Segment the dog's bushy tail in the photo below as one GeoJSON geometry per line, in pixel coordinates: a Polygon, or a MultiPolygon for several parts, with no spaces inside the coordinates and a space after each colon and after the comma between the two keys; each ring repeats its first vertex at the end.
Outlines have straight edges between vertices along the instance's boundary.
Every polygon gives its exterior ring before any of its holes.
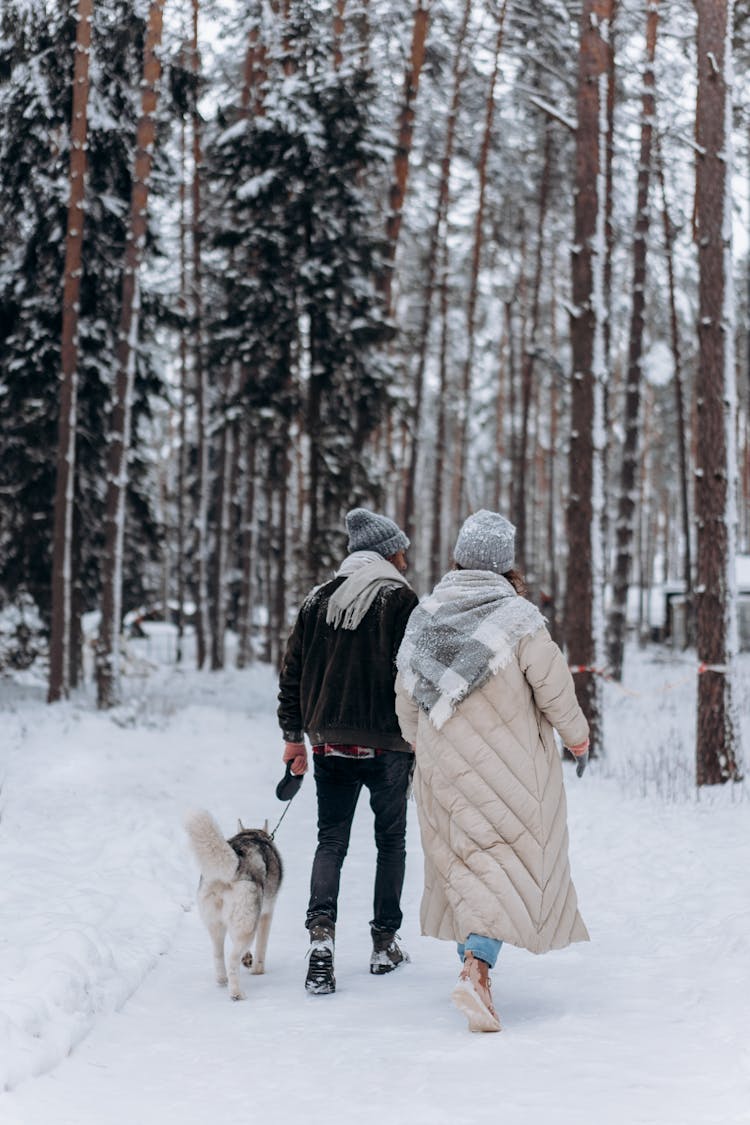
{"type": "Polygon", "coordinates": [[[202,874],[208,880],[215,879],[230,882],[236,873],[238,864],[238,856],[226,841],[217,823],[207,810],[191,810],[185,816],[184,823],[192,849],[196,857],[202,874]]]}

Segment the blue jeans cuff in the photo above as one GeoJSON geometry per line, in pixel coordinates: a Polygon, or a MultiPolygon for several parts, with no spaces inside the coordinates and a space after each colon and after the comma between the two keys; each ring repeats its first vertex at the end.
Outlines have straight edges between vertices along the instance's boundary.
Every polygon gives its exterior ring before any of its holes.
{"type": "Polygon", "coordinates": [[[459,957],[463,961],[465,952],[469,951],[476,957],[486,962],[493,969],[503,943],[500,940],[472,933],[468,937],[465,943],[458,943],[457,948],[459,957]]]}

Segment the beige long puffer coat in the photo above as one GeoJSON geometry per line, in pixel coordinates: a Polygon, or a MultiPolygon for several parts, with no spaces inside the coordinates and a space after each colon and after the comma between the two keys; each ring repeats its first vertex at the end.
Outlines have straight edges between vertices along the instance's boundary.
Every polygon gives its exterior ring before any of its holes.
{"type": "Polygon", "coordinates": [[[519,642],[513,659],[461,702],[439,731],[405,690],[400,674],[396,682],[398,717],[404,737],[416,747],[415,789],[425,861],[425,884],[421,908],[421,929],[425,935],[462,942],[472,933],[492,937],[540,954],[588,938],[569,871],[567,815],[561,762],[552,731],[554,725],[566,745],[578,746],[588,738],[588,725],[576,699],[572,677],[560,650],[544,627],[519,642]]]}

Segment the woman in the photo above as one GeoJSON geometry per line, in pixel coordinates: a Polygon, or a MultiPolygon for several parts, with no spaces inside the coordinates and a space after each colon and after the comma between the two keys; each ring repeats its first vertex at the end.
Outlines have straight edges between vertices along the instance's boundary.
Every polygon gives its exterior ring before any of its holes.
{"type": "Polygon", "coordinates": [[[553,737],[553,725],[579,761],[577,772],[580,777],[588,759],[588,725],[576,699],[572,676],[539,611],[519,593],[523,583],[513,569],[515,528],[499,514],[483,510],[469,517],[461,528],[454,552],[455,566],[413,612],[397,657],[396,706],[403,735],[416,749],[415,788],[425,860],[425,885],[421,909],[422,933],[456,942],[464,965],[453,995],[454,1002],[467,1015],[471,1031],[500,1031],[500,1023],[492,1001],[489,975],[504,940],[538,954],[588,938],[569,873],[566,807],[561,762],[553,737]]]}

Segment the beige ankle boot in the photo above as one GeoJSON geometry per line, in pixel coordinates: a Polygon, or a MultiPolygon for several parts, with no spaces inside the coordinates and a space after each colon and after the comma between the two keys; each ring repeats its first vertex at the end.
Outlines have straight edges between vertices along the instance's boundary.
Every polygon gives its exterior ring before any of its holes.
{"type": "Polygon", "coordinates": [[[488,964],[477,958],[470,952],[466,952],[464,959],[464,966],[452,994],[453,1003],[468,1017],[469,1029],[473,1032],[496,1032],[501,1030],[499,1018],[492,1002],[491,989],[488,964]]]}

